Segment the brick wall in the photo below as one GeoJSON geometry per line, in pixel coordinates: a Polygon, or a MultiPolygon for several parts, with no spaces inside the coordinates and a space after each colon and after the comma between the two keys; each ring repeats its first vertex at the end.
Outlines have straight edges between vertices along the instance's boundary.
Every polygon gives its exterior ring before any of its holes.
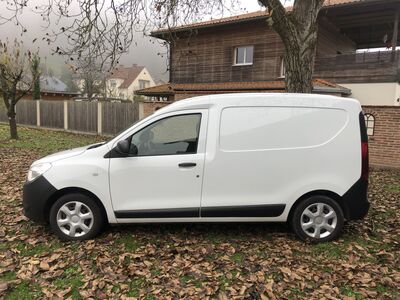
{"type": "Polygon", "coordinates": [[[369,142],[370,164],[374,166],[396,168],[400,168],[400,106],[363,106],[364,113],[372,114],[374,118],[374,124],[373,135],[369,136],[369,142]]]}
{"type": "Polygon", "coordinates": [[[202,93],[204,94],[197,94],[191,93],[189,94],[175,94],[175,101],[181,100],[193,97],[199,96],[203,96],[206,94],[202,93]]]}
{"type": "Polygon", "coordinates": [[[143,117],[147,117],[148,116],[157,110],[176,101],[182,100],[193,97],[200,96],[204,95],[205,94],[177,94],[173,97],[174,101],[162,101],[164,102],[158,101],[149,101],[141,102],[141,111],[142,109],[141,115],[142,113],[141,118],[143,117]]]}
{"type": "Polygon", "coordinates": [[[146,117],[150,115],[157,110],[168,105],[172,103],[172,102],[167,101],[169,102],[149,101],[145,101],[147,102],[141,102],[140,104],[140,108],[138,108],[142,111],[139,113],[141,114],[140,118],[142,118],[146,117]]]}

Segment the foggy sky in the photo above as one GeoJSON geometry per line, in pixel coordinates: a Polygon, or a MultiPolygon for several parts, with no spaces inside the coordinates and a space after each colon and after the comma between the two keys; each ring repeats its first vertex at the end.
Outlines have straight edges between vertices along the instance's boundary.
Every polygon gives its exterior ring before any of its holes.
{"type": "MultiPolygon", "coordinates": [[[[7,37],[10,41],[16,38],[23,41],[26,48],[33,49],[38,48],[43,62],[45,56],[47,66],[51,66],[57,75],[59,67],[65,64],[66,58],[58,55],[51,56],[51,50],[55,44],[48,45],[40,40],[45,30],[43,21],[40,16],[26,10],[20,18],[28,31],[21,36],[21,29],[13,23],[9,23],[0,25],[0,40],[4,41],[7,37]],[[38,39],[33,45],[32,41],[36,38],[38,39]]],[[[166,48],[161,45],[161,41],[149,37],[143,36],[143,33],[136,33],[134,42],[129,49],[128,53],[122,56],[120,60],[121,64],[128,66],[134,64],[146,66],[155,80],[161,80],[168,81],[166,48]]],[[[257,0],[240,0],[242,8],[249,12],[261,10],[257,0]]],[[[5,15],[4,2],[0,2],[0,14],[5,15]]],[[[35,4],[45,0],[34,0],[35,4]]],[[[230,16],[229,11],[223,16],[230,16]]],[[[210,15],[204,19],[210,19],[210,15]]]]}

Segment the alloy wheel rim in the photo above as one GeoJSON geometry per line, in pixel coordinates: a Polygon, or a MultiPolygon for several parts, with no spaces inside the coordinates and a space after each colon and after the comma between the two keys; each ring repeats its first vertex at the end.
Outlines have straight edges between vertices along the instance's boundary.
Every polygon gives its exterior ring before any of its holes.
{"type": "Polygon", "coordinates": [[[309,237],[318,239],[325,238],[329,236],[333,233],[336,228],[338,219],[335,210],[329,205],[325,203],[313,203],[306,208],[303,212],[300,219],[302,231],[309,237]]]}
{"type": "Polygon", "coordinates": [[[60,230],[65,234],[71,237],[78,237],[82,236],[86,234],[90,231],[92,227],[94,222],[94,218],[93,213],[89,207],[85,204],[79,201],[71,201],[61,206],[57,214],[57,224],[60,230]]]}

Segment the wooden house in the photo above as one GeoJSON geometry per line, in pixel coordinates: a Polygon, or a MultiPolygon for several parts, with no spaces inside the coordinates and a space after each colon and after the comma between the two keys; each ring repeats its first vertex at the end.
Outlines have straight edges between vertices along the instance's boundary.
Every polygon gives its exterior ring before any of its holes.
{"type": "MultiPolygon", "coordinates": [[[[354,97],[359,100],[364,108],[370,141],[371,163],[382,166],[400,167],[400,74],[400,51],[395,50],[399,43],[398,35],[399,29],[400,0],[326,0],[318,18],[318,37],[316,55],[314,66],[314,88],[312,92],[354,97]]],[[[284,48],[281,39],[268,24],[269,13],[262,11],[251,13],[176,27],[171,29],[153,31],[152,36],[168,42],[170,51],[170,82],[168,83],[137,91],[136,94],[152,97],[157,103],[147,103],[146,114],[170,102],[199,95],[222,93],[261,92],[285,92],[284,78],[285,72],[283,61],[284,48]]]]}
{"type": "MultiPolygon", "coordinates": [[[[284,49],[282,41],[276,32],[267,25],[268,13],[261,11],[177,27],[167,30],[154,31],[151,36],[168,41],[170,48],[170,83],[138,91],[137,94],[173,101],[199,94],[223,92],[266,91],[285,91],[282,85],[284,74],[283,57],[284,49]]],[[[398,52],[387,51],[369,52],[359,52],[359,50],[371,48],[396,49],[397,42],[400,0],[327,0],[319,16],[317,53],[314,69],[314,77],[320,82],[315,87],[315,92],[329,93],[354,96],[366,104],[376,104],[378,94],[380,105],[399,105],[400,89],[398,84],[399,56],[398,52]]]]}

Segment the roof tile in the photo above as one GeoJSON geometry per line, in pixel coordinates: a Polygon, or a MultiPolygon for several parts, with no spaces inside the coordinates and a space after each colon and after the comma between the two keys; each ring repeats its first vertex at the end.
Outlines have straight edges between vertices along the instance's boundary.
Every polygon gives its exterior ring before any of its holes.
{"type": "MultiPolygon", "coordinates": [[[[205,27],[221,25],[225,24],[236,23],[242,21],[246,21],[254,19],[260,19],[258,18],[268,17],[268,12],[264,11],[254,11],[256,12],[247,13],[234,16],[226,17],[222,18],[214,19],[207,21],[200,22],[189,24],[163,29],[156,30],[152,32],[152,36],[158,36],[164,33],[168,33],[172,30],[177,31],[188,29],[205,27]]],[[[361,2],[367,0],[325,0],[324,7],[327,7],[352,3],[355,2],[361,2]]],[[[287,7],[287,10],[291,10],[292,7],[287,7]]]]}

